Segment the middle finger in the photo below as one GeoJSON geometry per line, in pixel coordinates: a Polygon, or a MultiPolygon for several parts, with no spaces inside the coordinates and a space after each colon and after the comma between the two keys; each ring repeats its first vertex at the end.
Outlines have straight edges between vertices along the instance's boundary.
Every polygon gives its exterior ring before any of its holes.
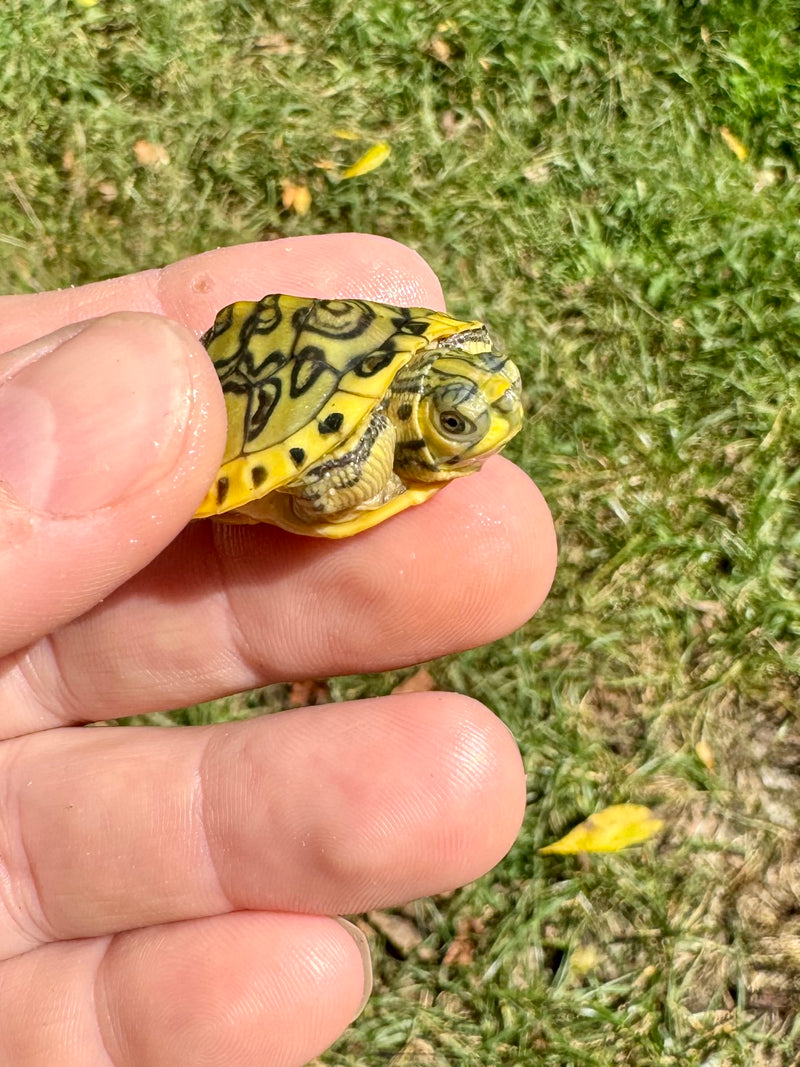
{"type": "Polygon", "coordinates": [[[514,629],[534,613],[547,593],[554,569],[555,540],[548,508],[531,480],[510,462],[496,457],[479,473],[453,483],[433,499],[358,537],[335,543],[290,535],[268,527],[234,527],[208,522],[192,524],[157,560],[93,610],[0,667],[0,706],[25,708],[31,721],[71,723],[142,713],[190,704],[270,682],[394,668],[488,642],[514,629]]]}
{"type": "Polygon", "coordinates": [[[55,730],[0,745],[0,960],[47,942],[107,934],[122,930],[245,909],[331,913],[351,913],[446,890],[469,881],[496,863],[513,843],[525,807],[524,774],[515,743],[503,724],[479,703],[455,694],[427,693],[292,711],[244,723],[178,730],[142,729],[55,730]]]}

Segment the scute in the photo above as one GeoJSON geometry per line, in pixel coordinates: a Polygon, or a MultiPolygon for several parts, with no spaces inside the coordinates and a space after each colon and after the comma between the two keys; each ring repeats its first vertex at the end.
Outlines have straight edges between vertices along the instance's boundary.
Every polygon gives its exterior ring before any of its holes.
{"type": "Polygon", "coordinates": [[[195,516],[199,518],[227,513],[266,496],[297,477],[351,435],[362,420],[380,403],[398,372],[419,350],[465,326],[445,314],[418,308],[406,309],[355,299],[323,300],[272,294],[257,302],[239,301],[222,309],[202,340],[213,361],[223,387],[228,421],[228,434],[222,467],[195,516]]]}

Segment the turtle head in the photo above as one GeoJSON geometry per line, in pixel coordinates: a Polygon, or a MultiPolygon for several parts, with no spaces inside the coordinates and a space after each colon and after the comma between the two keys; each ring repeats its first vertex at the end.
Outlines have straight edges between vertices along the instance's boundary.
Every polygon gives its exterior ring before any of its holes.
{"type": "Polygon", "coordinates": [[[441,340],[419,365],[414,382],[396,381],[397,393],[389,411],[398,430],[395,469],[400,476],[416,481],[444,481],[476,470],[483,459],[501,449],[522,427],[521,381],[517,366],[495,353],[485,326],[463,331],[441,340]]]}

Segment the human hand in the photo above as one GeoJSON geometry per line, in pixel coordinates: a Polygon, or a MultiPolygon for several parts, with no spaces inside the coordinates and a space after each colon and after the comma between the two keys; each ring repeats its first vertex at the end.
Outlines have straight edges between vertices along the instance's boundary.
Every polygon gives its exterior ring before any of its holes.
{"type": "Polygon", "coordinates": [[[424,693],[292,711],[246,722],[185,729],[80,729],[77,724],[189,704],[266,682],[392,668],[490,641],[525,621],[545,597],[554,569],[554,535],[547,507],[528,478],[503,458],[370,532],[337,543],[297,537],[275,528],[188,522],[216,472],[225,436],[224,403],[211,363],[195,337],[225,304],[275,291],[442,307],[442,292],[428,268],[406,247],[364,235],[337,235],[218,250],[169,267],[74,290],[2,298],[0,306],[0,545],[0,1065],[26,1066],[300,1065],[331,1043],[359,1011],[366,983],[362,947],[333,917],[449,890],[482,874],[504,855],[517,833],[524,808],[524,774],[508,730],[482,704],[452,693],[424,693]]]}

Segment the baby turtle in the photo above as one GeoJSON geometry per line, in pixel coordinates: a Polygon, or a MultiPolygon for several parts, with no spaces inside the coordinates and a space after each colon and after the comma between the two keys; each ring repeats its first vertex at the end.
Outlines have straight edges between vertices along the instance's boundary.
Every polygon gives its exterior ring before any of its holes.
{"type": "Polygon", "coordinates": [[[479,469],[481,460],[500,450],[522,426],[521,380],[515,364],[494,352],[486,327],[478,321],[459,321],[441,312],[418,308],[401,308],[360,299],[324,300],[272,294],[256,302],[239,301],[222,309],[203,339],[224,389],[229,430],[222,465],[195,517],[223,516],[231,522],[268,522],[297,533],[333,538],[352,536],[429,497],[451,480],[479,469]]]}

